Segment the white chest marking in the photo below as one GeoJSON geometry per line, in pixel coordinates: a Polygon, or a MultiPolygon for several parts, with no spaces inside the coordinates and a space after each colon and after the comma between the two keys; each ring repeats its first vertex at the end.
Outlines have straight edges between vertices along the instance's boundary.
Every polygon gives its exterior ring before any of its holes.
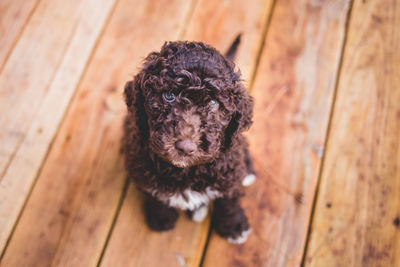
{"type": "Polygon", "coordinates": [[[188,189],[181,193],[177,193],[169,197],[163,198],[161,200],[166,203],[170,206],[185,210],[194,210],[198,208],[202,205],[208,205],[209,201],[221,196],[221,192],[208,188],[203,192],[198,192],[188,189]]]}

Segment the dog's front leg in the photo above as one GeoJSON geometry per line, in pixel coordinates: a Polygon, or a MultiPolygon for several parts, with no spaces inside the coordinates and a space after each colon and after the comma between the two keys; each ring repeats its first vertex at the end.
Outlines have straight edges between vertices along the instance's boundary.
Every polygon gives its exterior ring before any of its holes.
{"type": "Polygon", "coordinates": [[[237,244],[241,244],[245,242],[247,238],[251,231],[246,215],[241,207],[239,202],[240,198],[240,194],[236,193],[233,197],[225,197],[216,199],[214,205],[214,213],[215,231],[223,237],[227,238],[229,242],[237,244]]]}
{"type": "Polygon", "coordinates": [[[178,211],[174,208],[168,206],[157,199],[146,193],[145,206],[145,215],[146,221],[148,225],[152,230],[159,231],[166,231],[172,229],[175,225],[176,221],[178,217],[178,211]]]}

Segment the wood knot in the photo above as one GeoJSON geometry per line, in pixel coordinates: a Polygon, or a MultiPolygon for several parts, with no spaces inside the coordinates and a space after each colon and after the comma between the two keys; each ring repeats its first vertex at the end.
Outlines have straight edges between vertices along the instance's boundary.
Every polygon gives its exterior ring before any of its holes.
{"type": "Polygon", "coordinates": [[[393,225],[397,228],[400,228],[400,217],[396,217],[393,221],[393,225]]]}

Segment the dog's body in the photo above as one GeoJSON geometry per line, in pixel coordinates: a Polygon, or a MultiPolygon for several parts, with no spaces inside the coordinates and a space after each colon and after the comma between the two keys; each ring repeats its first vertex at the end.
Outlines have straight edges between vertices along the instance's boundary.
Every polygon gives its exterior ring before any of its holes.
{"type": "Polygon", "coordinates": [[[128,108],[128,114],[125,121],[125,134],[124,138],[127,170],[129,174],[140,190],[146,193],[145,213],[147,222],[150,228],[161,231],[171,229],[174,225],[178,215],[176,208],[187,210],[191,213],[193,219],[199,221],[205,217],[208,203],[214,199],[214,215],[216,230],[221,235],[236,243],[244,242],[250,230],[246,217],[239,203],[241,182],[245,177],[254,173],[246,142],[241,132],[250,126],[252,113],[252,100],[241,83],[240,74],[234,70],[234,65],[213,48],[202,43],[192,42],[172,42],[164,45],[160,53],[151,53],[146,59],[142,70],[125,88],[125,95],[128,108]]]}

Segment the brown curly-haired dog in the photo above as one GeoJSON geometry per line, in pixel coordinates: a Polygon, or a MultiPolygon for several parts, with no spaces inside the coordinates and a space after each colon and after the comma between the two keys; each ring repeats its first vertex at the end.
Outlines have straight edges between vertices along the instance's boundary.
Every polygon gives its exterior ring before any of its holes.
{"type": "Polygon", "coordinates": [[[206,216],[208,202],[215,199],[214,208],[214,221],[216,231],[222,236],[235,243],[243,243],[250,231],[248,221],[243,210],[240,206],[239,201],[241,195],[240,184],[247,185],[254,179],[254,173],[245,138],[240,134],[251,125],[253,102],[243,85],[240,76],[231,60],[239,42],[240,35],[225,57],[212,47],[200,42],[171,42],[164,44],[160,52],[154,52],[147,56],[142,69],[133,80],[126,84],[124,93],[128,110],[124,127],[125,132],[124,139],[127,171],[140,190],[146,193],[145,210],[146,220],[151,229],[162,231],[173,228],[178,216],[176,208],[187,210],[194,220],[200,221],[206,216]]]}

